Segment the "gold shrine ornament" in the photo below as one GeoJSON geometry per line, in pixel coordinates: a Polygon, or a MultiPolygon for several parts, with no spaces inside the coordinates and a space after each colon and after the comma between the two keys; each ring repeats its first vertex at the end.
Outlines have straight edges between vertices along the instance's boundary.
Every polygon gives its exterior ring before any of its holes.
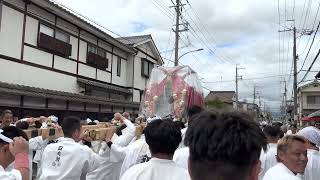
{"type": "Polygon", "coordinates": [[[159,97],[158,96],[154,96],[153,99],[154,101],[158,101],[159,99],[159,97]]]}

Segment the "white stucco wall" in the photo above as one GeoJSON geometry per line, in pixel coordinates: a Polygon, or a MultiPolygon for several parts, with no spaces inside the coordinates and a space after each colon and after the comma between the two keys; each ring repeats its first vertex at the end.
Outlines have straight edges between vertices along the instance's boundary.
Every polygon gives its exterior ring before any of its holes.
{"type": "Polygon", "coordinates": [[[15,10],[4,5],[3,4],[2,13],[2,18],[0,34],[0,54],[1,54],[19,59],[20,59],[21,53],[22,36],[23,26],[23,21],[24,17],[23,14],[15,10]]]}
{"type": "Polygon", "coordinates": [[[23,60],[37,64],[49,67],[52,67],[52,63],[53,55],[49,53],[27,46],[24,46],[24,51],[23,60]]]}
{"type": "Polygon", "coordinates": [[[134,88],[137,88],[141,90],[144,90],[145,85],[146,81],[146,78],[141,75],[141,57],[137,56],[136,55],[134,62],[135,62],[134,69],[134,88]]]}
{"type": "Polygon", "coordinates": [[[32,45],[37,46],[38,27],[39,21],[29,16],[27,16],[26,19],[26,24],[25,39],[25,43],[31,44],[32,45]]]}
{"type": "Polygon", "coordinates": [[[78,45],[78,38],[74,37],[75,36],[70,36],[70,43],[72,46],[72,50],[70,58],[77,60],[78,45]]]}
{"type": "Polygon", "coordinates": [[[121,60],[121,71],[120,76],[121,77],[117,76],[117,56],[113,56],[113,61],[112,65],[113,63],[112,72],[112,83],[117,85],[126,86],[126,82],[127,82],[126,80],[127,76],[126,72],[127,66],[127,61],[125,60],[121,60]]]}
{"type": "Polygon", "coordinates": [[[126,77],[127,81],[126,83],[128,87],[133,87],[133,78],[134,74],[133,70],[134,56],[130,55],[129,57],[128,55],[127,66],[126,73],[127,79],[126,77]]]}
{"type": "Polygon", "coordinates": [[[134,89],[133,92],[133,102],[140,102],[140,91],[134,89]]]}
{"type": "Polygon", "coordinates": [[[79,54],[79,61],[86,63],[87,49],[87,43],[81,40],[80,39],[79,54]]]}
{"type": "Polygon", "coordinates": [[[59,73],[30,66],[2,59],[0,59],[0,81],[15,84],[19,84],[29,86],[42,88],[68,92],[74,93],[78,93],[79,88],[78,86],[76,77],[66,75],[59,73]]]}
{"type": "Polygon", "coordinates": [[[96,69],[92,67],[82,64],[79,64],[79,69],[78,71],[79,75],[80,75],[91,78],[96,79],[96,69]]]}
{"type": "Polygon", "coordinates": [[[75,74],[76,74],[77,64],[76,62],[68,59],[63,58],[59,56],[55,56],[54,59],[54,68],[57,69],[68,72],[75,74]]]}
{"type": "Polygon", "coordinates": [[[110,83],[111,81],[111,73],[104,71],[98,69],[97,72],[97,80],[98,80],[110,83]]]}

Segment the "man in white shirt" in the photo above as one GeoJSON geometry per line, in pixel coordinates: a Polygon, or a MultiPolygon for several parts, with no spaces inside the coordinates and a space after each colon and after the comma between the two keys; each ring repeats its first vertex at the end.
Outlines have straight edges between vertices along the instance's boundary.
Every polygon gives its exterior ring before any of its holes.
{"type": "Polygon", "coordinates": [[[261,153],[261,148],[266,149],[267,141],[259,125],[252,120],[249,116],[235,112],[223,113],[219,115],[209,112],[202,112],[197,117],[196,123],[191,123],[187,131],[186,138],[185,140],[190,149],[189,164],[188,169],[192,180],[257,180],[260,169],[260,164],[259,157],[261,153]]]}
{"type": "Polygon", "coordinates": [[[259,180],[262,180],[264,175],[267,171],[269,169],[278,163],[276,158],[277,152],[277,144],[281,132],[280,127],[276,126],[269,126],[271,125],[264,127],[263,132],[267,138],[268,146],[267,144],[267,149],[266,151],[262,151],[260,156],[261,166],[261,170],[259,176],[259,180]]]}
{"type": "Polygon", "coordinates": [[[28,147],[28,143],[24,137],[26,137],[25,133],[21,130],[15,127],[11,126],[7,126],[0,130],[0,180],[29,180],[29,170],[28,147]],[[14,161],[14,169],[9,170],[5,170],[9,165],[13,163],[14,161]]]}
{"type": "MultiPolygon", "coordinates": [[[[189,151],[189,147],[185,145],[184,139],[185,139],[186,132],[188,128],[185,128],[185,129],[184,133],[181,129],[182,137],[182,141],[179,146],[179,147],[183,147],[177,149],[174,154],[173,159],[178,166],[188,170],[188,165],[189,151]],[[183,146],[180,145],[183,144],[183,146]]],[[[188,124],[190,124],[197,120],[196,115],[197,115],[202,112],[202,108],[197,106],[193,106],[189,109],[188,110],[188,124]]]]}
{"type": "Polygon", "coordinates": [[[306,142],[304,138],[300,136],[296,135],[286,135],[278,142],[277,149],[277,159],[278,163],[274,166],[268,170],[263,178],[263,180],[300,180],[301,178],[299,174],[303,174],[305,170],[308,161],[306,145],[306,142]]]}
{"type": "Polygon", "coordinates": [[[121,178],[121,180],[188,180],[189,176],[186,170],[177,166],[172,160],[173,155],[179,144],[181,140],[181,133],[171,120],[153,120],[145,129],[145,138],[151,152],[152,157],[150,161],[136,165],[127,170],[121,178]]]}
{"type": "Polygon", "coordinates": [[[135,135],[136,128],[132,122],[117,112],[114,116],[114,119],[117,120],[126,125],[126,129],[122,130],[122,135],[116,138],[111,143],[111,139],[106,139],[107,143],[107,147],[103,148],[100,152],[100,158],[99,156],[100,163],[101,165],[95,170],[87,175],[87,180],[98,180],[102,179],[113,180],[118,180],[120,175],[121,166],[126,154],[125,155],[126,148],[125,148],[134,137],[135,135]]]}
{"type": "Polygon", "coordinates": [[[304,180],[319,180],[320,176],[320,155],[319,151],[320,143],[320,130],[315,127],[312,126],[301,129],[297,134],[303,136],[306,140],[307,141],[306,146],[307,144],[308,161],[303,177],[304,180]]]}
{"type": "MultiPolygon", "coordinates": [[[[204,110],[200,107],[195,105],[193,107],[192,105],[189,109],[188,107],[187,114],[187,118],[188,124],[192,122],[191,121],[193,120],[193,117],[200,113],[200,112],[204,110]]],[[[181,129],[182,139],[181,143],[179,144],[179,148],[181,148],[186,147],[184,143],[185,135],[188,128],[189,127],[184,127],[186,128],[181,129]]]]}
{"type": "Polygon", "coordinates": [[[82,145],[76,142],[82,139],[81,132],[80,119],[76,117],[67,117],[63,120],[62,127],[64,137],[59,138],[57,143],[49,144],[44,150],[41,160],[40,172],[40,176],[39,180],[73,180],[86,179],[86,174],[95,170],[99,165],[99,159],[98,155],[93,152],[89,147],[82,145]]]}

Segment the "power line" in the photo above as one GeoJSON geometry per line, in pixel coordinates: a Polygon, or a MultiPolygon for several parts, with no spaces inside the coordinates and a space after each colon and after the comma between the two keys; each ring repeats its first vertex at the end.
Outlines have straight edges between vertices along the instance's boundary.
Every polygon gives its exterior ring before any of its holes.
{"type": "MultiPolygon", "coordinates": [[[[318,25],[313,37],[310,47],[304,60],[301,68],[298,73],[302,70],[306,61],[311,49],[314,42],[315,38],[320,26],[320,20],[318,24],[318,25]]],[[[319,5],[320,7],[320,2],[319,5]]]]}
{"type": "MultiPolygon", "coordinates": [[[[286,75],[274,75],[272,76],[267,76],[254,78],[241,79],[243,80],[247,80],[262,79],[271,78],[278,77],[282,77],[286,75]]],[[[217,81],[203,82],[206,83],[214,83],[229,82],[233,82],[236,80],[228,80],[224,81],[217,81]]]]}

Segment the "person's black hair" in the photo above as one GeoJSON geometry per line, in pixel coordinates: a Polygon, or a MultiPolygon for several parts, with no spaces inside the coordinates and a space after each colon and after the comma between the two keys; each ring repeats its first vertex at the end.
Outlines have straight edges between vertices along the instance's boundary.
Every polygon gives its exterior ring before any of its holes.
{"type": "MultiPolygon", "coordinates": [[[[14,126],[9,126],[2,128],[3,132],[1,134],[13,140],[16,137],[20,137],[20,136],[24,138],[24,139],[28,141],[28,137],[24,131],[14,126]]],[[[4,141],[1,139],[0,140],[0,146],[4,145],[5,144],[9,144],[8,142],[4,141]]]]}
{"type": "Polygon", "coordinates": [[[98,123],[92,122],[90,122],[86,125],[96,125],[98,123]]]}
{"type": "Polygon", "coordinates": [[[35,122],[35,128],[40,129],[42,125],[43,124],[39,121],[35,121],[34,124],[35,122]]]}
{"type": "Polygon", "coordinates": [[[191,123],[187,130],[186,141],[189,147],[190,155],[189,154],[191,180],[209,180],[213,179],[226,180],[234,179],[243,180],[247,178],[251,169],[255,163],[259,161],[261,150],[266,148],[267,140],[258,124],[253,121],[243,114],[234,112],[227,112],[217,115],[210,112],[202,112],[193,120],[197,123],[191,123]]]}
{"type": "Polygon", "coordinates": [[[79,118],[75,116],[69,116],[65,118],[64,118],[62,123],[61,126],[65,137],[67,137],[71,138],[73,133],[77,130],[80,130],[81,127],[80,122],[80,118],[79,118]]]}
{"type": "Polygon", "coordinates": [[[297,129],[297,125],[296,124],[292,124],[291,123],[290,128],[292,127],[297,129]]]}
{"type": "Polygon", "coordinates": [[[192,117],[198,114],[203,111],[203,108],[200,107],[196,105],[194,105],[190,107],[187,109],[187,115],[189,119],[190,122],[192,118],[192,117]]]}
{"type": "Polygon", "coordinates": [[[174,121],[175,126],[180,130],[185,128],[185,126],[183,122],[179,121],[174,121]]]}
{"type": "Polygon", "coordinates": [[[159,153],[161,153],[166,154],[170,156],[173,155],[178,146],[182,139],[181,135],[181,131],[176,127],[173,121],[169,120],[155,120],[151,122],[150,122],[144,130],[145,138],[150,150],[153,155],[159,153]]]}
{"type": "Polygon", "coordinates": [[[268,137],[275,138],[280,137],[281,131],[280,127],[275,125],[269,125],[265,127],[264,126],[263,133],[266,134],[264,135],[268,137]]]}
{"type": "Polygon", "coordinates": [[[6,110],[2,111],[0,115],[0,119],[2,119],[6,114],[10,114],[13,115],[13,114],[11,110],[6,110]]]}
{"type": "Polygon", "coordinates": [[[20,121],[16,123],[16,127],[21,129],[24,130],[28,129],[29,127],[29,123],[25,121],[20,121]]]}

